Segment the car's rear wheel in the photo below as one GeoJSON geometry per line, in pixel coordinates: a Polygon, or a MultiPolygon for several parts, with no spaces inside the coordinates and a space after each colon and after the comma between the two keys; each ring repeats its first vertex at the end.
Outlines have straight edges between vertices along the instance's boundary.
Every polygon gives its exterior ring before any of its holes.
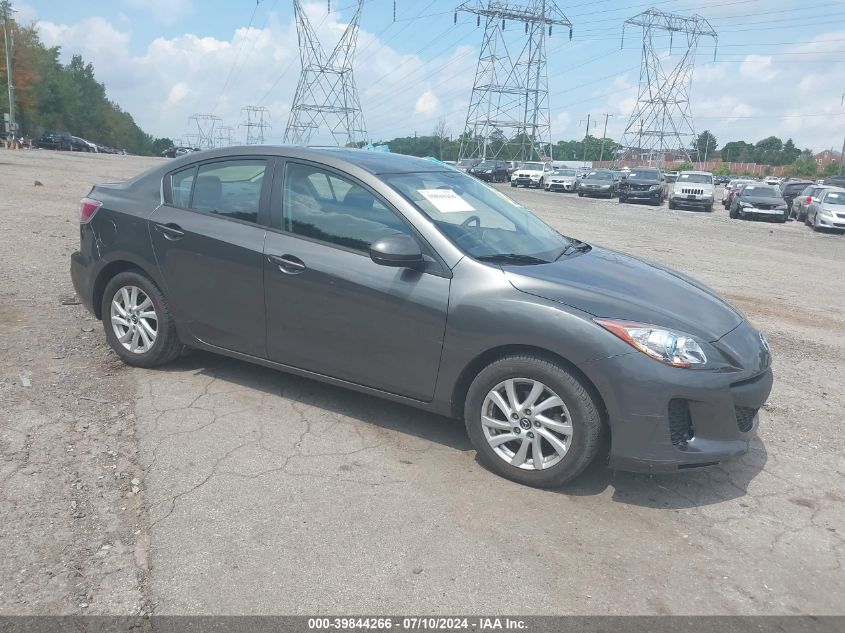
{"type": "Polygon", "coordinates": [[[574,478],[584,470],[598,453],[603,426],[599,406],[581,380],[565,368],[547,360],[532,356],[512,356],[494,362],[481,371],[470,386],[465,405],[465,419],[468,433],[481,462],[497,474],[523,484],[540,487],[557,487],[574,478]]]}
{"type": "Polygon", "coordinates": [[[671,210],[675,210],[677,208],[675,202],[670,199],[668,204],[668,208],[671,210]]]}
{"type": "Polygon", "coordinates": [[[107,339],[111,347],[126,364],[143,367],[152,367],[167,363],[178,357],[182,349],[166,299],[154,282],[140,272],[128,271],[118,274],[109,281],[104,292],[102,303],[102,320],[107,339]]]}

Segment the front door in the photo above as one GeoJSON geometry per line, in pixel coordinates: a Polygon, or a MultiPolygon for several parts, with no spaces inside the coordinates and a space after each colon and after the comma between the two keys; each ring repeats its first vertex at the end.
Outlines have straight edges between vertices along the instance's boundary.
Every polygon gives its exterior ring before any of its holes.
{"type": "MultiPolygon", "coordinates": [[[[428,270],[386,267],[374,263],[368,256],[369,243],[387,235],[398,233],[414,234],[403,219],[363,185],[340,174],[314,166],[288,162],[281,183],[280,220],[280,231],[268,231],[265,247],[265,280],[269,358],[280,363],[420,400],[430,400],[434,392],[446,321],[450,279],[448,272],[433,262],[428,270]]],[[[274,195],[274,207],[280,198],[274,195]]]]}
{"type": "Polygon", "coordinates": [[[199,340],[218,347],[266,358],[266,332],[263,283],[263,252],[266,229],[260,213],[263,200],[268,199],[270,178],[267,159],[251,158],[211,162],[189,167],[171,176],[168,200],[151,215],[149,227],[156,258],[176,320],[199,340]]]}

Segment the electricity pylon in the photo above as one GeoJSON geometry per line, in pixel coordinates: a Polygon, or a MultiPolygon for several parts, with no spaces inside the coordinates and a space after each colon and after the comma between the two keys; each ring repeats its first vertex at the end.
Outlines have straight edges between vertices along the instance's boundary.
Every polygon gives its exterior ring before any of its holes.
{"type": "Polygon", "coordinates": [[[455,9],[455,22],[460,11],[476,14],[478,24],[485,19],[485,29],[459,154],[459,158],[503,158],[524,160],[548,158],[551,138],[546,63],[546,38],[551,36],[553,25],[567,28],[572,39],[572,24],[552,0],[530,0],[526,3],[503,1],[468,0],[455,9]],[[508,21],[524,24],[522,29],[517,26],[519,53],[515,56],[509,51],[504,32],[508,21]]]}
{"type": "Polygon", "coordinates": [[[625,26],[638,26],[642,28],[642,58],[637,101],[621,139],[621,153],[616,159],[660,165],[667,151],[679,152],[691,163],[689,149],[695,134],[689,96],[698,42],[701,37],[711,37],[717,43],[718,35],[708,21],[699,15],[690,17],[662,12],[652,8],[626,21],[623,26],[623,46],[625,26]],[[673,51],[675,33],[679,35],[681,51],[673,51]],[[665,41],[668,34],[668,49],[665,41]]]}
{"type": "Polygon", "coordinates": [[[216,129],[215,143],[215,147],[228,147],[233,145],[232,135],[235,129],[231,126],[221,126],[216,129]]]}
{"type": "Polygon", "coordinates": [[[197,131],[197,147],[201,149],[210,149],[215,147],[215,135],[214,137],[215,126],[222,120],[218,116],[211,114],[196,114],[189,118],[195,123],[197,131]]]}
{"type": "Polygon", "coordinates": [[[269,119],[269,114],[267,108],[260,106],[247,106],[241,109],[247,119],[240,126],[246,128],[246,145],[263,145],[265,142],[265,130],[272,128],[268,121],[265,121],[265,117],[269,119]]]}
{"type": "Polygon", "coordinates": [[[367,136],[363,116],[356,86],[354,81],[352,65],[364,0],[358,0],[356,11],[331,54],[326,55],[299,0],[293,0],[302,70],[284,137],[284,142],[299,145],[308,144],[314,133],[329,133],[337,146],[366,142],[367,136]]]}

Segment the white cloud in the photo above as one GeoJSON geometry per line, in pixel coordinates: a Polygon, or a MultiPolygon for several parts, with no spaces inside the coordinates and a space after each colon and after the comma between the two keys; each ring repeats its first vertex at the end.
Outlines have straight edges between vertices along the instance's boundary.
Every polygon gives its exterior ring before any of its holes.
{"type": "Polygon", "coordinates": [[[742,75],[753,80],[760,81],[770,81],[778,75],[778,71],[773,65],[771,56],[765,56],[752,54],[746,56],[745,60],[740,64],[740,71],[742,75]]]}
{"type": "Polygon", "coordinates": [[[184,18],[192,14],[194,9],[192,0],[125,0],[126,7],[137,10],[145,10],[150,12],[155,20],[166,25],[172,25],[177,23],[184,18]]]}
{"type": "Polygon", "coordinates": [[[439,108],[439,100],[435,94],[431,90],[427,90],[416,101],[414,110],[415,114],[425,117],[431,117],[436,114],[439,108]]]}
{"type": "Polygon", "coordinates": [[[49,21],[39,21],[36,26],[43,42],[48,47],[61,46],[66,54],[81,51],[98,56],[102,54],[109,54],[119,57],[127,54],[129,45],[130,37],[129,33],[119,31],[102,17],[94,16],[85,19],[74,25],[57,24],[49,21]]]}

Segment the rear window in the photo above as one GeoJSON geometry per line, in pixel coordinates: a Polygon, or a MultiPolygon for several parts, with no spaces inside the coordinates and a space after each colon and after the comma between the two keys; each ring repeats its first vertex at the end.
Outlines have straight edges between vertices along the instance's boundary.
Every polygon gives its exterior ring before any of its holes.
{"type": "Polygon", "coordinates": [[[592,180],[613,180],[613,175],[609,172],[591,172],[587,174],[585,179],[592,180]]]}
{"type": "Polygon", "coordinates": [[[628,174],[627,178],[629,179],[652,180],[656,181],[660,180],[659,172],[653,171],[646,170],[642,171],[633,171],[628,174]]]}

